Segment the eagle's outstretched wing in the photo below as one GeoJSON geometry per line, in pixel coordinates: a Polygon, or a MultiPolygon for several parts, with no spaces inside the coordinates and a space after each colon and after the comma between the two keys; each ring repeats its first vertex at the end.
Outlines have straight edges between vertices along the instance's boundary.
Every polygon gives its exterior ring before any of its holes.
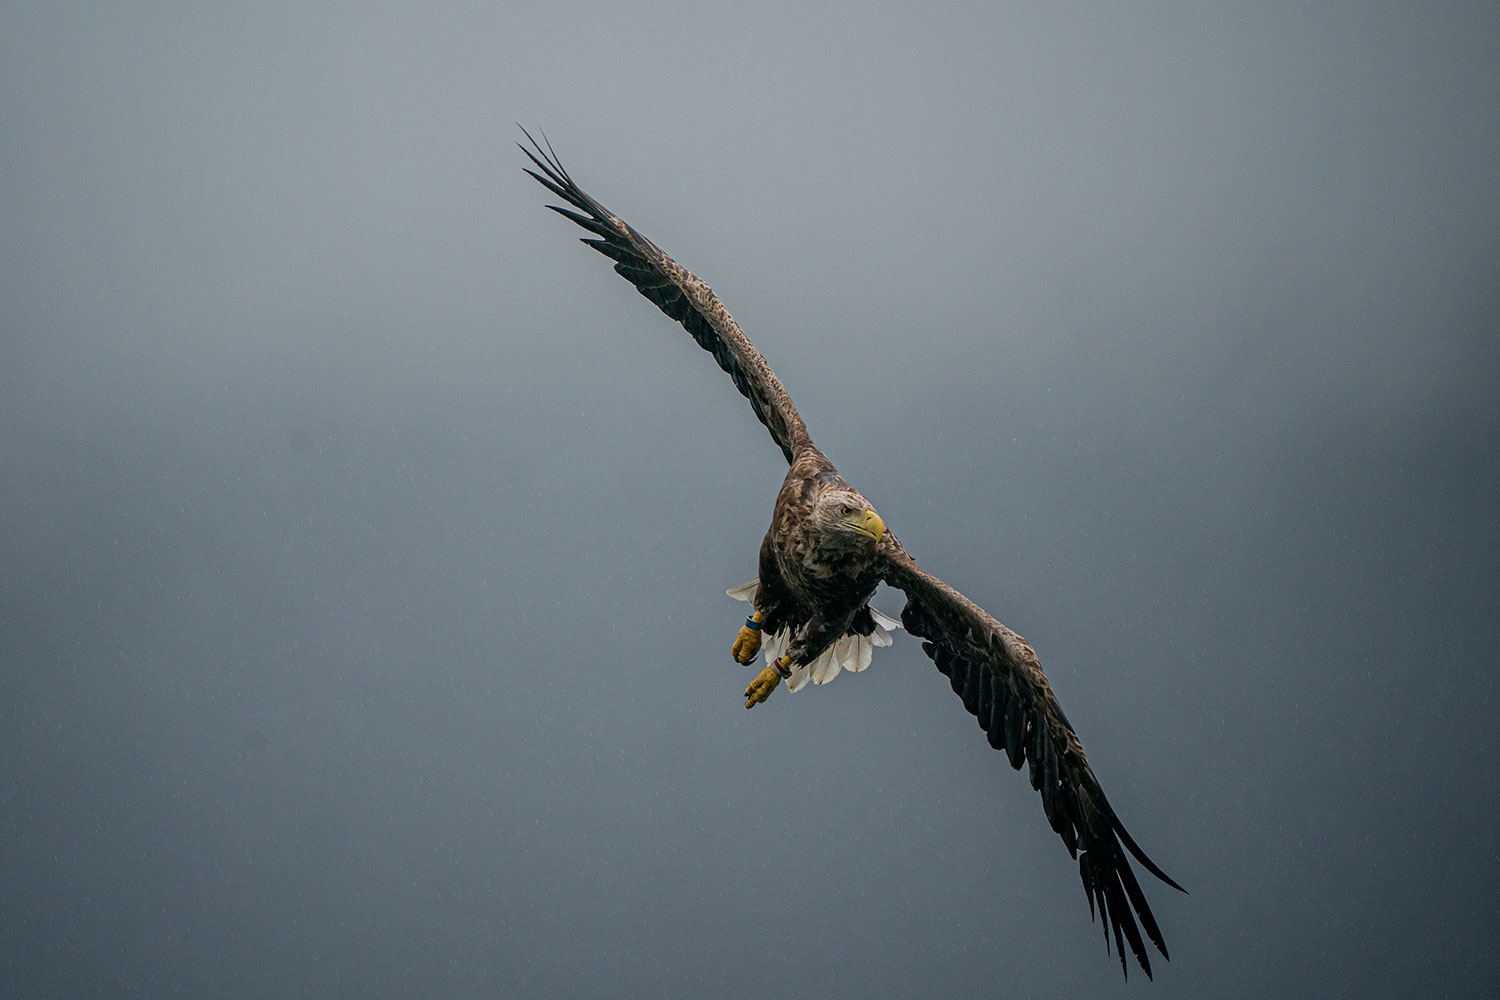
{"type": "Polygon", "coordinates": [[[1126,943],[1149,978],[1150,962],[1140,931],[1167,957],[1162,935],[1126,856],[1127,850],[1149,873],[1181,890],[1136,844],[1113,811],[1029,644],[950,586],[920,568],[888,535],[882,575],[886,582],[904,591],[909,598],[901,617],[906,631],[925,640],[923,647],[985,731],[993,748],[1004,751],[1015,770],[1028,763],[1031,785],[1040,792],[1046,818],[1078,862],[1092,914],[1097,903],[1108,947],[1111,923],[1122,967],[1126,967],[1126,943]]]}
{"type": "Polygon", "coordinates": [[[670,317],[680,322],[703,348],[709,351],[751,404],[759,420],[765,425],[789,462],[812,444],[805,427],[786,390],[708,285],[672,260],[654,244],[579,188],[559,163],[549,144],[545,150],[526,132],[533,148],[520,147],[542,173],[527,169],[527,173],[583,214],[558,206],[547,206],[600,238],[580,240],[617,262],[613,268],[670,317]]]}

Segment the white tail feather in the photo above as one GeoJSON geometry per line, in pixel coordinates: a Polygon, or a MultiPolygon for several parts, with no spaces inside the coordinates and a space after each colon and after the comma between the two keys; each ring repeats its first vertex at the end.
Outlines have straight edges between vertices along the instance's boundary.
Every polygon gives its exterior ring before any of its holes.
{"type": "Polygon", "coordinates": [[[736,600],[754,602],[758,594],[758,588],[759,580],[756,578],[744,584],[728,589],[726,595],[736,600]]]}
{"type": "Polygon", "coordinates": [[[810,673],[809,668],[805,666],[792,668],[792,673],[786,682],[788,690],[794,693],[800,690],[807,684],[810,679],[810,673]]]}
{"type": "Polygon", "coordinates": [[[869,666],[873,656],[873,643],[871,637],[857,636],[855,659],[853,664],[846,664],[846,669],[855,672],[861,672],[869,666]]]}
{"type": "Polygon", "coordinates": [[[821,685],[827,683],[837,676],[840,668],[835,657],[834,648],[830,647],[817,657],[809,667],[809,673],[814,684],[821,685]]]}
{"type": "Polygon", "coordinates": [[[846,634],[835,643],[834,650],[834,658],[841,669],[853,670],[857,659],[857,652],[861,636],[850,634],[846,634]]]}
{"type": "Polygon", "coordinates": [[[791,640],[791,634],[789,629],[783,629],[775,633],[765,636],[762,648],[767,664],[772,663],[786,652],[791,640]]]}

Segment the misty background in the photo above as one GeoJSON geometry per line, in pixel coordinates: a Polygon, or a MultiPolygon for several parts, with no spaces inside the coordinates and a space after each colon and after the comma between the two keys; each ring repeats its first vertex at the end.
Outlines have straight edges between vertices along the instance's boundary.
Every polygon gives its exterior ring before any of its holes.
{"type": "Polygon", "coordinates": [[[1489,4],[937,4],[637,4],[7,4],[0,40],[0,901],[0,994],[8,997],[935,996],[1492,996],[1500,980],[1497,909],[1500,374],[1500,13],[1489,4]],[[863,674],[743,710],[744,669],[727,652],[745,611],[722,592],[750,578],[785,463],[713,360],[590,252],[522,170],[514,121],[544,131],[581,185],[713,285],[791,391],[817,441],[922,562],[1032,641],[1116,808],[1138,842],[1192,894],[1145,885],[1174,959],[1122,984],[1068,857],[1024,777],[1009,770],[912,639],[902,636],[863,674]]]}

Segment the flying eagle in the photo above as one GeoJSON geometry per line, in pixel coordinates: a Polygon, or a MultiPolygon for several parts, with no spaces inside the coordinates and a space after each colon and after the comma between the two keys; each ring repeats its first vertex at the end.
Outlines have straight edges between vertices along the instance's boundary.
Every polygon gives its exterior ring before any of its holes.
{"type": "Polygon", "coordinates": [[[1110,805],[1030,645],[967,598],[917,565],[870,504],[815,445],[784,387],[709,286],[582,190],[562,167],[555,153],[525,133],[533,148],[520,147],[537,169],[525,171],[573,208],[547,206],[595,235],[581,241],[615,261],[614,269],[671,318],[680,323],[732,379],[789,463],[759,555],[759,579],[727,591],[754,608],[732,645],[733,659],[751,664],[764,642],[766,665],[746,689],[747,709],[766,700],[784,679],[793,692],[808,682],[823,684],[844,669],[859,671],[869,665],[873,647],[888,645],[897,627],[924,640],[922,646],[998,750],[1003,750],[1014,769],[1028,765],[1031,785],[1040,792],[1046,819],[1077,861],[1092,915],[1097,905],[1108,949],[1112,925],[1115,950],[1127,975],[1126,944],[1149,978],[1151,963],[1140,932],[1167,958],[1163,937],[1125,853],[1164,883],[1181,890],[1136,844],[1110,805]],[[868,604],[882,580],[908,597],[898,625],[868,604]]]}

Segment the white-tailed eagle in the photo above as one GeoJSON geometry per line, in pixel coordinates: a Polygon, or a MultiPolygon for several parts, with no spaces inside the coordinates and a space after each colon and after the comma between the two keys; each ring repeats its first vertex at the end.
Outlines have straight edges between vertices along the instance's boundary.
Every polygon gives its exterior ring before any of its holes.
{"type": "Polygon", "coordinates": [[[573,208],[547,206],[594,235],[581,241],[615,261],[614,269],[693,336],[733,380],[790,464],[759,552],[759,578],[728,593],[753,604],[753,612],[734,640],[732,655],[739,663],[752,663],[764,641],[767,665],[746,689],[747,709],[766,700],[783,679],[794,692],[810,680],[821,685],[844,669],[859,671],[868,666],[873,646],[889,645],[891,630],[902,627],[917,638],[998,751],[1002,750],[1015,770],[1026,764],[1050,825],[1077,860],[1092,914],[1097,907],[1108,947],[1110,934],[1127,974],[1126,946],[1149,977],[1150,963],[1141,932],[1166,957],[1164,941],[1126,854],[1167,885],[1182,889],[1135,844],[1110,805],[1028,642],[962,595],[917,565],[866,499],[845,480],[814,443],[784,387],[711,289],[624,221],[585,193],[568,175],[549,146],[544,149],[527,133],[532,149],[520,146],[537,169],[525,171],[573,208]],[[871,608],[869,602],[882,580],[908,597],[899,624],[871,608]]]}

